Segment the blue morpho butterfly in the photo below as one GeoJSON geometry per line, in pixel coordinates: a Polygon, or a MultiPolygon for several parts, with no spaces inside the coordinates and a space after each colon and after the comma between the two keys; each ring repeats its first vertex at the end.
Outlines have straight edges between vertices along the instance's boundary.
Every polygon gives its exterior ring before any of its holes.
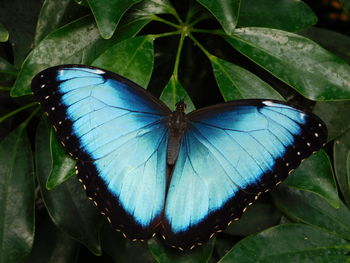
{"type": "Polygon", "coordinates": [[[322,147],[327,137],[326,125],[316,116],[279,101],[255,99],[234,101],[203,108],[185,115],[183,102],[178,103],[173,113],[165,104],[134,83],[114,73],[97,68],[80,65],[62,65],[44,70],[32,80],[32,89],[52,123],[63,146],[77,161],[77,173],[87,193],[112,225],[132,239],[145,240],[159,232],[170,246],[188,249],[205,242],[216,232],[223,230],[232,220],[237,220],[259,195],[278,184],[309,155],[322,147]]]}

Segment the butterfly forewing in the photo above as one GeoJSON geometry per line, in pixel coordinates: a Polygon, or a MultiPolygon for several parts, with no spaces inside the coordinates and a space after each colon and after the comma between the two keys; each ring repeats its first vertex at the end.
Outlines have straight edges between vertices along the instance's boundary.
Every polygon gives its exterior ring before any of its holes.
{"type": "Polygon", "coordinates": [[[135,84],[118,76],[99,69],[75,65],[65,65],[47,69],[36,76],[32,83],[33,91],[42,105],[50,120],[57,131],[58,137],[69,153],[78,160],[77,167],[78,176],[83,183],[88,195],[105,215],[115,228],[121,231],[131,238],[143,239],[148,238],[155,232],[161,216],[164,204],[166,184],[165,180],[167,136],[167,129],[164,123],[166,116],[170,113],[167,107],[155,99],[135,84]]]}

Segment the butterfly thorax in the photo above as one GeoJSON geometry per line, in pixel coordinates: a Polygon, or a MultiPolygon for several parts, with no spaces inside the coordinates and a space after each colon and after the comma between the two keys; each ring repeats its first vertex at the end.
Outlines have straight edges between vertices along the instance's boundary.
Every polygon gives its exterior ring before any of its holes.
{"type": "Polygon", "coordinates": [[[186,130],[188,121],[187,117],[184,111],[186,107],[185,102],[181,101],[176,104],[176,110],[171,113],[168,120],[168,124],[169,130],[172,136],[175,137],[181,137],[185,130],[186,130]]]}
{"type": "Polygon", "coordinates": [[[185,102],[181,101],[176,104],[176,110],[172,112],[169,116],[169,118],[167,124],[169,131],[168,149],[167,154],[167,163],[171,165],[173,165],[175,162],[177,158],[179,148],[182,136],[186,129],[188,124],[188,119],[184,111],[186,107],[185,102]]]}

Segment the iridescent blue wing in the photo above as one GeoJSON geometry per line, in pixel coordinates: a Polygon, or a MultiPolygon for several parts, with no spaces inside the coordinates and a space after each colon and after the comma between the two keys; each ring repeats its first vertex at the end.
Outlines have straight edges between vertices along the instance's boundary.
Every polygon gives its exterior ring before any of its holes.
{"type": "Polygon", "coordinates": [[[166,163],[167,129],[165,122],[165,118],[170,112],[167,107],[144,90],[133,83],[115,74],[100,69],[79,65],[64,65],[47,69],[38,74],[32,81],[32,89],[57,132],[58,138],[69,153],[78,160],[77,165],[77,173],[85,188],[88,196],[95,203],[116,229],[120,230],[133,239],[144,239],[149,237],[156,231],[160,221],[164,204],[166,183],[166,163]]]}
{"type": "Polygon", "coordinates": [[[202,109],[189,114],[189,126],[182,139],[178,157],[171,180],[167,195],[163,225],[163,235],[169,244],[177,247],[190,248],[195,245],[207,241],[212,234],[222,230],[234,219],[238,219],[248,206],[262,193],[270,189],[285,179],[289,172],[296,168],[302,160],[321,147],[326,142],[327,130],[323,122],[313,114],[304,112],[281,102],[261,100],[241,100],[202,109]]]}

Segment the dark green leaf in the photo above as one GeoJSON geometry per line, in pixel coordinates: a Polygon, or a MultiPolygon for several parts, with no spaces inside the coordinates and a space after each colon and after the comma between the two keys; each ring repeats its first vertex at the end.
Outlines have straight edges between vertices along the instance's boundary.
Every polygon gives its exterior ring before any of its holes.
{"type": "Polygon", "coordinates": [[[239,221],[233,221],[231,225],[224,232],[232,235],[245,236],[256,233],[273,226],[279,224],[281,218],[281,214],[275,206],[270,203],[266,203],[258,202],[249,207],[243,215],[239,221]]]}
{"type": "Polygon", "coordinates": [[[32,252],[29,258],[25,263],[71,263],[75,262],[78,255],[80,244],[71,238],[66,234],[61,231],[53,224],[51,220],[47,217],[37,228],[32,252]]]}
{"type": "Polygon", "coordinates": [[[14,65],[20,66],[32,48],[34,37],[35,27],[40,9],[41,9],[42,1],[34,0],[13,0],[9,1],[1,1],[0,12],[0,18],[1,22],[6,28],[10,33],[9,37],[9,41],[12,47],[14,59],[14,65]]]}
{"type": "Polygon", "coordinates": [[[350,151],[350,130],[349,130],[340,137],[335,140],[333,149],[334,157],[333,155],[334,163],[334,168],[337,181],[340,189],[344,197],[345,202],[349,207],[350,205],[350,181],[346,171],[347,169],[346,164],[347,160],[346,160],[348,152],[350,151]]]}
{"type": "Polygon", "coordinates": [[[346,206],[339,200],[339,208],[335,208],[330,205],[322,198],[310,192],[303,191],[281,186],[272,193],[275,200],[275,203],[279,209],[291,219],[300,222],[306,223],[321,228],[348,240],[350,239],[350,212],[346,206]]]}
{"type": "Polygon", "coordinates": [[[306,191],[309,191],[317,194],[328,201],[333,207],[339,207],[339,200],[336,183],[335,182],[331,164],[327,154],[322,150],[321,150],[311,156],[301,164],[299,168],[295,170],[295,172],[290,175],[285,182],[289,186],[306,191]]]}
{"type": "Polygon", "coordinates": [[[30,144],[25,134],[25,126],[21,125],[0,142],[0,236],[1,243],[0,254],[0,262],[7,263],[19,262],[29,255],[33,244],[34,234],[34,179],[33,175],[34,171],[31,148],[30,144]]]}
{"type": "Polygon", "coordinates": [[[198,2],[208,9],[215,17],[220,23],[227,34],[231,34],[233,33],[237,23],[238,18],[239,8],[241,0],[197,0],[197,3],[198,2]]]}
{"type": "Polygon", "coordinates": [[[56,30],[47,36],[31,53],[27,58],[22,67],[18,78],[12,91],[12,96],[20,96],[32,93],[31,92],[30,87],[31,79],[40,71],[50,66],[68,63],[81,63],[83,58],[84,53],[89,46],[93,46],[100,38],[98,31],[94,24],[92,17],[85,17],[56,30]]]}
{"type": "Polygon", "coordinates": [[[313,107],[313,112],[322,119],[325,123],[328,129],[328,142],[338,137],[350,128],[350,101],[342,101],[336,102],[332,102],[317,102],[314,108],[313,107]]]}
{"type": "Polygon", "coordinates": [[[5,27],[0,23],[0,42],[4,42],[8,41],[9,37],[9,33],[5,27]]]}
{"type": "Polygon", "coordinates": [[[207,243],[197,248],[192,251],[183,252],[167,247],[161,240],[153,238],[148,241],[149,248],[153,256],[158,262],[167,263],[185,263],[208,262],[212,254],[214,245],[214,240],[212,239],[207,243]]]}
{"type": "Polygon", "coordinates": [[[102,52],[108,47],[117,42],[114,38],[108,41],[102,39],[99,34],[98,30],[91,16],[87,16],[66,25],[52,32],[35,48],[32,51],[25,61],[22,67],[11,94],[13,96],[21,96],[31,94],[30,84],[33,77],[39,72],[48,67],[63,64],[77,63],[80,64],[89,64],[102,52]]]}
{"type": "Polygon", "coordinates": [[[35,34],[34,43],[36,45],[49,33],[57,27],[66,11],[66,9],[71,1],[72,0],[62,0],[58,1],[52,0],[45,0],[41,9],[40,12],[36,26],[36,30],[35,34]]]}
{"type": "Polygon", "coordinates": [[[185,112],[187,113],[192,111],[196,109],[195,108],[191,99],[186,91],[178,80],[178,79],[173,76],[172,76],[169,81],[165,88],[164,88],[160,97],[160,98],[173,112],[176,108],[176,103],[177,103],[182,100],[185,102],[186,106],[185,112]]]}
{"type": "Polygon", "coordinates": [[[69,156],[62,147],[58,141],[52,129],[50,135],[51,156],[53,164],[52,169],[47,181],[46,186],[49,190],[64,182],[72,176],[75,175],[75,167],[76,161],[69,156]]]}
{"type": "Polygon", "coordinates": [[[16,77],[18,73],[16,68],[7,61],[4,58],[0,57],[0,78],[3,80],[8,80],[13,79],[16,77]]]}
{"type": "Polygon", "coordinates": [[[133,81],[143,87],[146,88],[151,77],[154,63],[153,36],[145,35],[125,40],[116,44],[104,52],[92,63],[93,66],[100,67],[104,69],[112,71],[120,75],[133,81]]]}
{"type": "Polygon", "coordinates": [[[249,236],[241,241],[230,250],[218,263],[232,262],[247,263],[265,262],[272,263],[293,263],[297,262],[310,263],[330,263],[328,262],[336,263],[345,262],[346,256],[350,249],[350,245],[347,241],[316,228],[310,226],[298,224],[287,224],[274,227],[257,234],[249,236]]]}
{"type": "Polygon", "coordinates": [[[240,99],[259,98],[263,98],[280,100],[284,100],[282,96],[269,85],[255,75],[244,69],[227,61],[218,58],[214,56],[210,57],[215,77],[219,87],[222,95],[225,101],[240,99]]]}
{"type": "Polygon", "coordinates": [[[173,8],[170,3],[166,0],[145,0],[137,4],[130,9],[123,17],[118,25],[116,32],[117,39],[119,42],[134,36],[147,24],[152,21],[152,15],[157,14],[165,14],[173,12],[173,8]]]}
{"type": "Polygon", "coordinates": [[[306,30],[297,33],[311,39],[319,44],[326,49],[337,55],[345,60],[350,64],[350,37],[337,32],[321,28],[313,27],[306,30]]]}
{"type": "Polygon", "coordinates": [[[242,28],[235,30],[233,37],[224,37],[232,46],[259,65],[292,87],[304,96],[312,100],[335,100],[350,99],[350,66],[343,60],[325,50],[312,41],[299,35],[279,30],[263,28],[242,28]]]}
{"type": "Polygon", "coordinates": [[[349,14],[350,10],[350,0],[340,0],[343,5],[343,7],[349,14]]]}
{"type": "Polygon", "coordinates": [[[136,3],[142,0],[88,0],[89,5],[92,10],[102,37],[106,39],[111,38],[122,16],[130,7],[136,3]]]}
{"type": "Polygon", "coordinates": [[[307,28],[317,23],[317,18],[311,8],[301,1],[289,0],[279,0],[277,4],[275,0],[242,0],[239,17],[238,25],[242,27],[265,27],[279,29],[294,32],[307,28]]]}
{"type": "Polygon", "coordinates": [[[47,178],[51,171],[52,165],[52,161],[50,157],[50,139],[49,135],[50,129],[47,123],[43,121],[38,126],[36,137],[36,166],[37,175],[42,197],[46,207],[52,220],[58,228],[83,244],[96,254],[101,254],[101,250],[99,242],[98,232],[101,219],[97,211],[97,210],[87,198],[80,183],[75,176],[51,190],[47,190],[46,187],[47,178]]]}
{"type": "Polygon", "coordinates": [[[147,246],[147,242],[142,242],[136,241],[134,242],[127,238],[123,237],[121,233],[116,231],[112,228],[110,224],[106,223],[103,227],[101,233],[101,244],[104,252],[113,258],[114,262],[123,263],[152,263],[156,262],[153,258],[147,246]]]}

